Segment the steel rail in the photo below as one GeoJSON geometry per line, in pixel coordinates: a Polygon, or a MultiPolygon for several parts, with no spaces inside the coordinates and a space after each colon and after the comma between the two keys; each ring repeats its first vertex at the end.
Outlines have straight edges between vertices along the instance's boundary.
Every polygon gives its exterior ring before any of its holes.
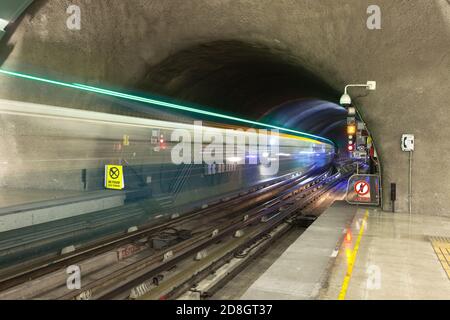
{"type": "MultiPolygon", "coordinates": [[[[151,277],[150,273],[156,273],[165,268],[169,268],[181,259],[191,254],[199,251],[222,238],[253,223],[268,213],[260,207],[252,209],[251,214],[247,211],[243,211],[241,216],[226,223],[218,227],[215,225],[195,237],[173,246],[165,251],[142,259],[132,264],[126,266],[92,282],[86,286],[81,290],[75,290],[60,297],[60,299],[70,299],[84,293],[89,292],[89,296],[97,297],[106,299],[112,287],[114,293],[118,290],[128,290],[141,283],[146,279],[151,277]],[[164,257],[171,251],[171,259],[165,262],[164,257]],[[212,238],[212,230],[219,230],[218,234],[212,238]],[[247,220],[241,219],[244,215],[249,216],[247,220]]],[[[318,181],[322,181],[327,175],[326,173],[321,175],[312,182],[308,184],[308,188],[302,192],[313,192],[317,190],[315,186],[318,181]]],[[[291,194],[295,188],[291,188],[288,192],[282,193],[279,198],[286,197],[290,191],[291,194]]],[[[299,190],[305,186],[296,185],[299,190]]],[[[272,210],[275,208],[278,209],[278,206],[271,206],[272,210]]],[[[271,199],[270,203],[274,202],[271,199]]]]}
{"type": "Polygon", "coordinates": [[[167,229],[181,223],[203,215],[207,215],[215,212],[220,211],[224,214],[229,214],[266,200],[281,189],[286,188],[292,185],[311,178],[311,174],[305,176],[293,178],[288,178],[271,184],[254,187],[249,190],[242,192],[226,201],[219,202],[206,208],[192,212],[158,225],[142,226],[140,230],[128,234],[108,237],[85,247],[71,254],[54,259],[54,258],[5,276],[0,279],[0,291],[2,291],[68,266],[109,251],[113,249],[167,229]]]}
{"type": "MultiPolygon", "coordinates": [[[[274,241],[291,229],[293,223],[287,223],[283,230],[277,232],[274,237],[264,238],[266,235],[282,225],[283,221],[288,221],[288,219],[293,218],[293,214],[289,213],[280,220],[269,227],[264,227],[253,231],[247,238],[244,243],[238,245],[234,248],[225,253],[222,257],[210,262],[208,267],[199,270],[185,281],[180,283],[176,286],[172,286],[172,289],[159,298],[168,299],[176,299],[183,294],[191,289],[197,283],[208,277],[212,273],[219,269],[235,256],[235,254],[249,248],[256,243],[258,244],[252,249],[253,253],[250,258],[246,260],[228,273],[221,279],[213,285],[213,291],[208,290],[208,296],[209,296],[243,269],[247,266],[254,257],[254,252],[261,252],[266,249],[274,241]]],[[[320,195],[314,194],[312,196],[321,198],[336,187],[336,186],[342,179],[339,180],[328,185],[324,188],[320,190],[320,195]]],[[[151,291],[138,298],[139,299],[145,299],[145,295],[150,295],[151,291]]],[[[305,206],[308,207],[313,204],[310,204],[305,206]]]]}

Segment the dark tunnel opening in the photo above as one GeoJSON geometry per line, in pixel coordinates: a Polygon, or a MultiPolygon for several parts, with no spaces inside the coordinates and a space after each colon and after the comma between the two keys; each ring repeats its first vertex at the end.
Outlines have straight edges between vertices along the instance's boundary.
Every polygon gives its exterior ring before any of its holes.
{"type": "Polygon", "coordinates": [[[261,45],[232,41],[216,41],[185,49],[174,54],[155,66],[149,66],[146,76],[136,85],[136,89],[144,93],[152,93],[203,106],[215,111],[253,119],[261,119],[266,122],[322,136],[336,142],[338,146],[342,146],[345,139],[345,109],[330,101],[338,101],[339,94],[308,70],[301,66],[301,62],[284,50],[269,48],[261,45]]]}

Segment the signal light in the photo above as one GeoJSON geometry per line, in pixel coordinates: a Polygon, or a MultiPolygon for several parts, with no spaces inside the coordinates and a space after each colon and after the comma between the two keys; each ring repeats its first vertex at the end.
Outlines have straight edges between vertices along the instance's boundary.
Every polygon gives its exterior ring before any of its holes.
{"type": "Polygon", "coordinates": [[[354,145],[353,144],[349,144],[348,147],[348,151],[351,151],[349,152],[354,151],[354,145]]]}
{"type": "Polygon", "coordinates": [[[356,126],[352,124],[353,125],[348,125],[347,128],[347,134],[350,135],[354,135],[356,132],[356,126]]]}
{"type": "Polygon", "coordinates": [[[355,107],[348,107],[348,116],[355,116],[356,112],[356,111],[355,107]]]}
{"type": "Polygon", "coordinates": [[[161,138],[159,140],[159,145],[161,149],[166,149],[166,146],[165,141],[163,137],[165,136],[161,135],[161,138]]]}

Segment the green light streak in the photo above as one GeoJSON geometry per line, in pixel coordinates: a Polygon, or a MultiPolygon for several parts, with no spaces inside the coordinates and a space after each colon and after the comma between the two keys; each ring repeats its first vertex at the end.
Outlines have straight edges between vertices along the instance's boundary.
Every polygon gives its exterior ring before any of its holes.
{"type": "Polygon", "coordinates": [[[281,127],[264,123],[227,115],[218,113],[185,106],[178,104],[147,98],[137,96],[91,86],[75,83],[69,83],[51,80],[26,74],[0,69],[0,73],[6,75],[31,80],[37,81],[49,84],[81,90],[105,95],[112,96],[159,106],[185,111],[198,114],[206,115],[218,118],[230,120],[243,123],[255,125],[278,130],[327,143],[334,145],[334,144],[331,140],[318,136],[306,133],[291,129],[281,127]]]}

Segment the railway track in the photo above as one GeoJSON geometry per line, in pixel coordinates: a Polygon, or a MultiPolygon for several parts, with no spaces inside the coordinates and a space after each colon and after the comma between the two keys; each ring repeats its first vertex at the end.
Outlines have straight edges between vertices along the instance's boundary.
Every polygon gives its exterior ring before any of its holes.
{"type": "MultiPolygon", "coordinates": [[[[221,200],[197,211],[170,220],[158,225],[142,226],[138,230],[125,235],[112,236],[58,258],[52,258],[0,276],[0,299],[34,299],[125,299],[150,280],[154,284],[170,270],[192,257],[211,247],[215,246],[245,230],[247,242],[238,244],[242,248],[272,230],[283,221],[292,217],[300,210],[311,204],[336,183],[345,177],[348,173],[343,171],[333,174],[329,171],[314,176],[293,176],[268,185],[261,185],[221,200]],[[79,265],[83,272],[82,289],[70,290],[65,286],[67,266],[79,265]],[[124,251],[129,253],[120,256],[124,251]]],[[[219,260],[221,261],[237,248],[229,249],[219,260]]],[[[167,297],[177,297],[180,293],[179,288],[176,295],[172,292],[165,293],[167,297]]],[[[184,276],[182,283],[184,287],[188,286],[184,276]]],[[[205,269],[196,273],[206,273],[205,269]]],[[[147,290],[141,290],[145,296],[147,290]]]]}
{"type": "MultiPolygon", "coordinates": [[[[127,242],[131,242],[142,237],[148,232],[152,233],[157,232],[177,223],[180,223],[198,216],[207,215],[228,206],[232,206],[239,202],[239,200],[246,201],[250,200],[262,193],[270,191],[286,184],[293,179],[292,175],[288,175],[259,184],[241,192],[229,194],[222,198],[213,200],[207,204],[203,204],[199,207],[183,213],[177,217],[170,212],[162,213],[157,221],[153,220],[146,224],[140,226],[138,231],[127,234],[118,234],[106,237],[82,247],[72,254],[58,255],[52,255],[46,258],[37,260],[22,267],[15,266],[0,274],[0,292],[11,286],[16,284],[21,281],[21,273],[27,281],[43,274],[50,272],[66,265],[71,265],[90,256],[95,256],[127,242]],[[14,282],[8,280],[14,278],[14,282]]],[[[66,225],[62,231],[49,230],[48,234],[32,239],[35,242],[31,245],[34,248],[51,243],[61,237],[66,233],[71,234],[77,232],[78,228],[73,229],[66,225]]],[[[14,249],[9,246],[3,251],[16,249],[19,253],[15,254],[23,254],[23,246],[16,243],[14,249]]],[[[308,179],[314,171],[311,171],[299,179],[308,179]]],[[[31,240],[25,239],[24,247],[29,248],[31,240]]],[[[122,210],[128,210],[129,206],[125,206],[122,210]]],[[[175,211],[180,211],[176,207],[175,211]]],[[[103,220],[103,224],[107,223],[103,220]]],[[[15,242],[19,242],[17,238],[15,242]]]]}
{"type": "Polygon", "coordinates": [[[169,279],[147,293],[143,293],[137,299],[187,299],[201,299],[210,297],[251,262],[253,258],[266,249],[275,241],[296,225],[306,226],[313,222],[316,217],[299,215],[299,210],[303,213],[311,210],[315,205],[315,201],[323,197],[327,197],[328,193],[337,191],[336,187],[340,182],[337,180],[302,198],[302,203],[293,204],[288,208],[283,204],[279,209],[283,208],[283,214],[275,214],[269,223],[257,224],[247,230],[244,237],[217,244],[215,248],[211,248],[211,254],[201,262],[190,263],[192,267],[183,266],[187,271],[180,268],[180,273],[171,277],[176,281],[169,279]]]}

